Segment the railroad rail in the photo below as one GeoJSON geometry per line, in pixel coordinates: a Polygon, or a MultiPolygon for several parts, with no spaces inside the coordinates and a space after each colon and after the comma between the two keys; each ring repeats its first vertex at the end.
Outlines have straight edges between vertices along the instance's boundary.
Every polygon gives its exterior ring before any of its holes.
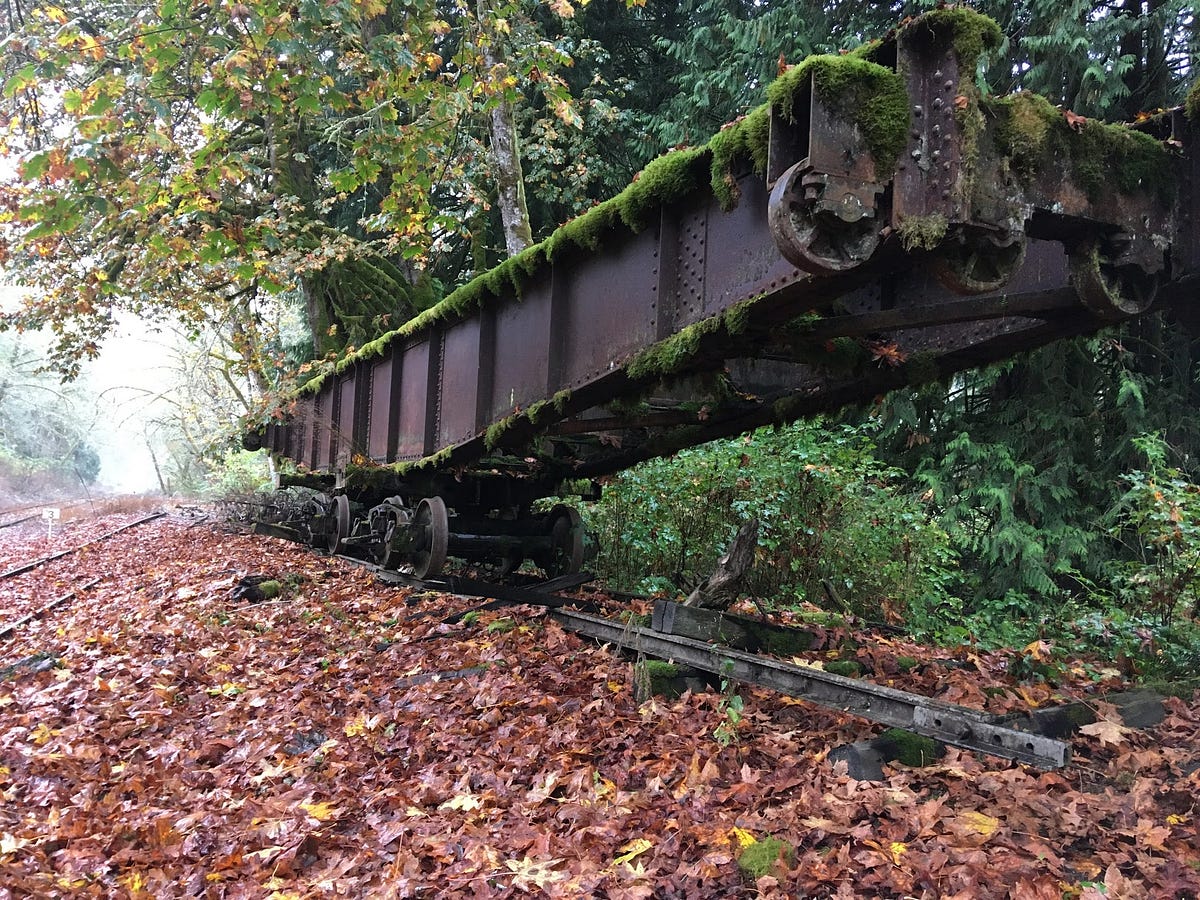
{"type": "MultiPolygon", "coordinates": [[[[580,604],[579,600],[556,592],[591,581],[590,575],[577,574],[522,586],[458,577],[418,579],[352,556],[340,556],[345,562],[372,570],[382,581],[419,590],[493,599],[478,609],[523,604],[546,608],[547,614],[565,629],[623,649],[679,663],[732,681],[763,686],[817,705],[891,727],[902,728],[963,749],[984,753],[1046,769],[1067,766],[1072,756],[1069,743],[1016,728],[1003,719],[975,709],[738,650],[726,646],[593,615],[566,607],[580,604]]],[[[465,613],[446,621],[460,620],[465,613]]]]}
{"type": "Polygon", "coordinates": [[[628,189],[345,360],[294,398],[286,415],[245,439],[297,465],[291,480],[318,490],[287,519],[317,545],[366,552],[381,564],[429,578],[453,555],[510,570],[530,558],[554,575],[579,571],[585,554],[579,521],[566,507],[538,515],[535,501],[574,490],[594,497],[598,478],[684,447],[868,400],[891,389],[937,379],[1157,309],[1173,311],[1182,327],[1193,321],[1200,278],[1200,123],[1175,109],[1131,128],[1072,118],[1034,94],[984,98],[974,86],[981,49],[1001,39],[995,23],[965,8],[946,8],[906,21],[887,37],[843,56],[813,58],[784,73],[769,91],[770,101],[699,148],[677,151],[652,163],[628,189]]]}
{"type": "Polygon", "coordinates": [[[4,580],[33,570],[53,561],[63,558],[121,533],[165,516],[166,512],[158,512],[143,517],[135,521],[126,524],[75,547],[60,551],[15,567],[0,573],[0,580],[4,580]]]}

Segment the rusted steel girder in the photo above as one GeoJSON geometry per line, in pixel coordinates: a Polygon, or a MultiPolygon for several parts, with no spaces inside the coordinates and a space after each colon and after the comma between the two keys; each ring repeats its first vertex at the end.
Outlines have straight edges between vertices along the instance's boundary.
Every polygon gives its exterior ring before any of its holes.
{"type": "Polygon", "coordinates": [[[597,477],[653,456],[762,424],[798,418],[993,361],[1154,308],[1191,302],[1200,279],[1200,156],[1196,126],[1176,110],[1135,131],[1072,119],[1033,95],[983,99],[974,88],[975,59],[963,57],[961,36],[937,17],[924,17],[871,48],[862,58],[902,81],[908,105],[902,148],[893,162],[883,159],[855,109],[821,80],[819,67],[798,86],[787,108],[772,106],[766,177],[749,166],[731,178],[733,207],[705,187],[662,206],[658,223],[635,234],[615,228],[595,251],[568,248],[532,272],[522,288],[392,341],[379,355],[357,358],[315,393],[299,398],[292,419],[266,429],[265,445],[313,470],[345,472],[366,491],[376,478],[403,496],[445,495],[452,506],[518,505],[552,492],[563,477],[597,477]]]}

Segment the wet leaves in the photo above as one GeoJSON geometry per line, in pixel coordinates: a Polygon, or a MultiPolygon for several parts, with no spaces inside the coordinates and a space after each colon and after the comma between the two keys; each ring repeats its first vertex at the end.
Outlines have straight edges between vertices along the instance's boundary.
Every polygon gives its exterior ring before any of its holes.
{"type": "MultiPolygon", "coordinates": [[[[1194,895],[1200,883],[1198,703],[1170,700],[1167,720],[1152,732],[1103,729],[1075,741],[1078,766],[1050,774],[952,750],[938,765],[916,770],[894,765],[879,785],[854,781],[823,761],[832,746],[874,735],[871,725],[757,689],[746,689],[738,741],[725,749],[711,738],[722,719],[719,693],[635,703],[630,664],[533,612],[484,613],[469,625],[438,624],[473,601],[382,587],[364,572],[287,544],[163,520],[117,537],[69,566],[46,570],[0,595],[1,624],[84,573],[103,582],[0,644],[0,739],[0,895],[269,897],[371,896],[726,897],[758,891],[765,896],[1129,897],[1194,895]],[[743,848],[773,835],[796,847],[795,864],[747,885],[735,864],[743,848]],[[229,597],[240,577],[265,572],[292,586],[283,602],[247,605],[229,597]],[[487,627],[505,615],[519,624],[512,631],[487,627]],[[49,666],[11,665],[35,657],[49,666]]],[[[1089,692],[1087,676],[1059,690],[1010,681],[1006,654],[940,651],[861,634],[858,656],[880,682],[1002,713],[1089,692]],[[907,675],[886,662],[902,655],[921,660],[907,675]]],[[[38,555],[35,535],[4,547],[15,560],[38,555]]]]}

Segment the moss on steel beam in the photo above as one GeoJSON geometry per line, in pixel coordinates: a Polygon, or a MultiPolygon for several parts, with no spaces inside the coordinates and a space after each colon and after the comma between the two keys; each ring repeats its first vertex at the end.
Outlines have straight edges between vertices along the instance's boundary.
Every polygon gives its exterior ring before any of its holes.
{"type": "Polygon", "coordinates": [[[890,176],[906,144],[911,118],[905,81],[899,73],[853,54],[813,56],[784,73],[768,87],[768,100],[782,117],[794,121],[794,103],[811,78],[816,91],[833,111],[850,119],[857,124],[876,163],[876,171],[881,178],[890,176]]]}
{"type": "Polygon", "coordinates": [[[1003,43],[1004,35],[994,20],[965,6],[937,8],[915,19],[909,27],[925,29],[948,41],[958,57],[961,72],[968,71],[973,79],[983,54],[998,48],[1003,43]]]}
{"type": "Polygon", "coordinates": [[[1079,117],[1069,119],[1066,114],[1041,96],[1023,92],[985,102],[985,107],[995,121],[996,151],[1008,159],[1013,172],[1028,184],[1043,174],[1064,168],[1073,181],[1094,201],[1114,188],[1127,195],[1148,193],[1169,201],[1173,185],[1172,170],[1168,149],[1153,136],[1119,125],[1107,124],[1079,117]]]}

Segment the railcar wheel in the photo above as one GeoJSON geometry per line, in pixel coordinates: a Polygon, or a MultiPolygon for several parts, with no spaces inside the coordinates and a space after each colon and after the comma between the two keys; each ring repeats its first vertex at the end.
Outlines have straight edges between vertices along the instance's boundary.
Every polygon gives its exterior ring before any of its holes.
{"type": "Polygon", "coordinates": [[[402,560],[402,554],[398,547],[399,533],[411,523],[411,515],[409,511],[395,505],[389,504],[383,514],[387,522],[379,533],[380,540],[372,545],[372,552],[377,564],[383,569],[394,569],[402,560]]]}
{"type": "Polygon", "coordinates": [[[1023,235],[1015,232],[1002,233],[972,229],[962,229],[954,232],[939,246],[932,260],[933,272],[943,285],[958,294],[970,295],[987,293],[1001,289],[1020,268],[1025,258],[1027,243],[1023,235]]]}
{"type": "Polygon", "coordinates": [[[578,573],[582,567],[584,556],[584,530],[580,514],[574,508],[560,504],[552,508],[549,515],[549,532],[551,539],[551,549],[547,558],[540,561],[548,579],[578,573]]]}
{"type": "Polygon", "coordinates": [[[444,501],[439,496],[422,499],[416,510],[409,528],[413,529],[413,543],[417,549],[412,552],[408,561],[414,576],[421,579],[432,577],[440,573],[446,561],[449,541],[448,514],[444,501]]]}
{"type": "Polygon", "coordinates": [[[1070,253],[1070,280],[1083,305],[1091,312],[1106,320],[1115,320],[1142,313],[1149,309],[1157,296],[1158,278],[1135,265],[1118,265],[1104,252],[1097,240],[1082,245],[1070,253]]]}
{"type": "Polygon", "coordinates": [[[778,179],[772,191],[768,206],[769,229],[782,255],[797,267],[814,274],[827,275],[848,271],[866,262],[880,245],[879,226],[876,215],[877,185],[810,172],[802,163],[797,163],[778,179]]]}
{"type": "Polygon", "coordinates": [[[340,553],[344,548],[344,541],[350,536],[351,522],[349,500],[343,493],[333,498],[329,514],[331,519],[330,528],[328,532],[328,549],[331,554],[340,553]]]}

